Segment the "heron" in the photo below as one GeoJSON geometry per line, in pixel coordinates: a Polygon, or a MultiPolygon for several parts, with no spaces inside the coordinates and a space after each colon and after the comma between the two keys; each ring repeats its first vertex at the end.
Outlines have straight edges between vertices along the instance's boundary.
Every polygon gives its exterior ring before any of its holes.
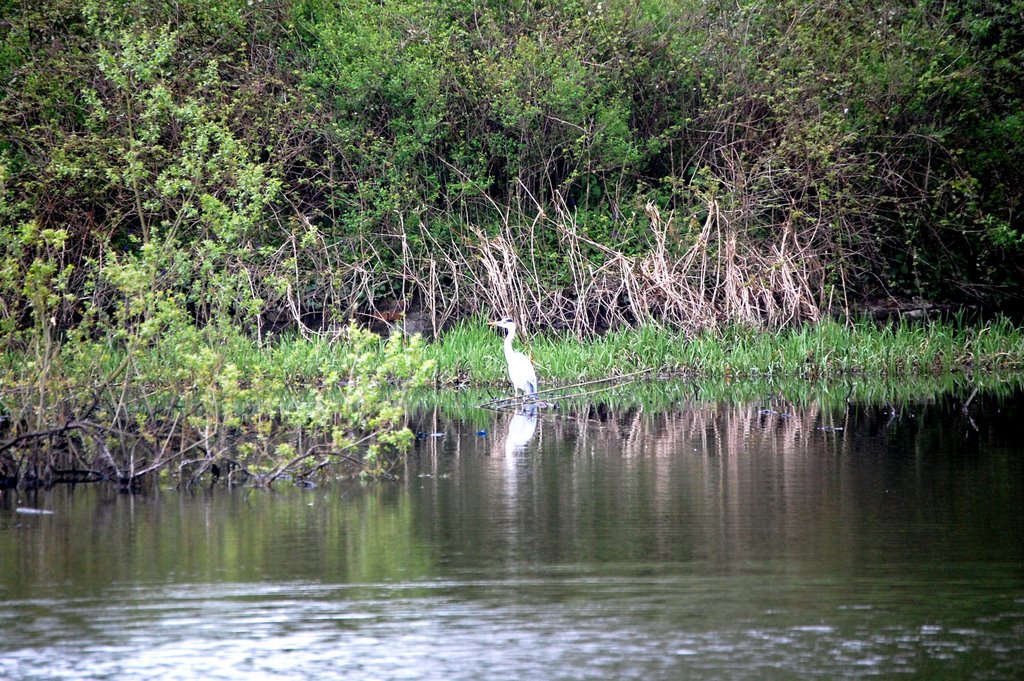
{"type": "Polygon", "coordinates": [[[538,380],[532,361],[523,353],[512,349],[512,341],[516,331],[516,324],[511,319],[507,318],[500,321],[489,322],[490,325],[504,329],[506,333],[504,344],[504,352],[508,366],[508,372],[510,380],[514,388],[514,394],[518,391],[522,391],[525,397],[535,396],[537,392],[538,380]]]}

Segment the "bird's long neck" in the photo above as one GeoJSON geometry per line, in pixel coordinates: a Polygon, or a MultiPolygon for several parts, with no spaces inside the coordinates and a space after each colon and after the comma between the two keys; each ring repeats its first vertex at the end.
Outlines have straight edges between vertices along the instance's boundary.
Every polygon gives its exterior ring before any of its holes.
{"type": "Polygon", "coordinates": [[[512,343],[513,337],[515,333],[514,329],[508,329],[506,337],[504,343],[504,351],[507,356],[513,352],[512,343]]]}

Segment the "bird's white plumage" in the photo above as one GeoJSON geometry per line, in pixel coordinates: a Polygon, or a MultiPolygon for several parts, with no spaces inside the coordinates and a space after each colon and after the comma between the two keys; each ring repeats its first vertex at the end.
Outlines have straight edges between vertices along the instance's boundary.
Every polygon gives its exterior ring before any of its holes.
{"type": "Polygon", "coordinates": [[[499,322],[491,322],[492,325],[505,329],[506,333],[504,344],[504,353],[507,361],[509,377],[515,391],[521,391],[527,396],[536,394],[538,385],[536,373],[531,360],[523,353],[512,349],[512,342],[516,329],[515,323],[508,318],[499,322]]]}

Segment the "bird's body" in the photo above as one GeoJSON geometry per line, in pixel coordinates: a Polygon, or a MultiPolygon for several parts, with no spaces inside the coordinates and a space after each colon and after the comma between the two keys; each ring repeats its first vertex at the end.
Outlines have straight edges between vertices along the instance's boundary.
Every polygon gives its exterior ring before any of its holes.
{"type": "Polygon", "coordinates": [[[537,394],[538,381],[535,370],[531,361],[524,353],[512,349],[512,342],[516,329],[515,323],[510,319],[505,319],[499,322],[491,322],[492,325],[505,329],[506,335],[504,342],[504,353],[507,361],[509,377],[515,391],[522,391],[525,396],[532,396],[537,394]]]}

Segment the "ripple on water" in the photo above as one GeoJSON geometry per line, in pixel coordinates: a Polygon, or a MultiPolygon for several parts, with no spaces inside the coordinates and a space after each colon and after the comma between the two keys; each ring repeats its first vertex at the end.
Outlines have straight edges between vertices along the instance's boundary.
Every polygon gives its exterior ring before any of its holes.
{"type": "Polygon", "coordinates": [[[30,611],[53,605],[45,601],[11,601],[0,621],[4,631],[0,675],[11,680],[51,678],[215,679],[315,677],[319,678],[444,679],[536,678],[555,679],[614,678],[620,679],[812,677],[853,679],[868,670],[874,675],[921,670],[921,659],[933,659],[961,670],[981,653],[990,668],[1021,668],[1012,653],[1021,642],[978,635],[977,628],[954,628],[932,623],[874,629],[857,620],[858,609],[832,608],[833,619],[799,622],[801,611],[791,607],[774,613],[774,627],[748,618],[693,618],[710,601],[727,602],[713,583],[660,578],[641,586],[636,579],[589,577],[580,579],[561,577],[559,590],[547,579],[473,580],[342,587],[312,584],[228,585],[186,585],[120,592],[121,598],[62,600],[59,615],[21,620],[28,627],[14,627],[14,622],[30,611]],[[510,603],[509,592],[519,593],[522,600],[510,603]]]}

